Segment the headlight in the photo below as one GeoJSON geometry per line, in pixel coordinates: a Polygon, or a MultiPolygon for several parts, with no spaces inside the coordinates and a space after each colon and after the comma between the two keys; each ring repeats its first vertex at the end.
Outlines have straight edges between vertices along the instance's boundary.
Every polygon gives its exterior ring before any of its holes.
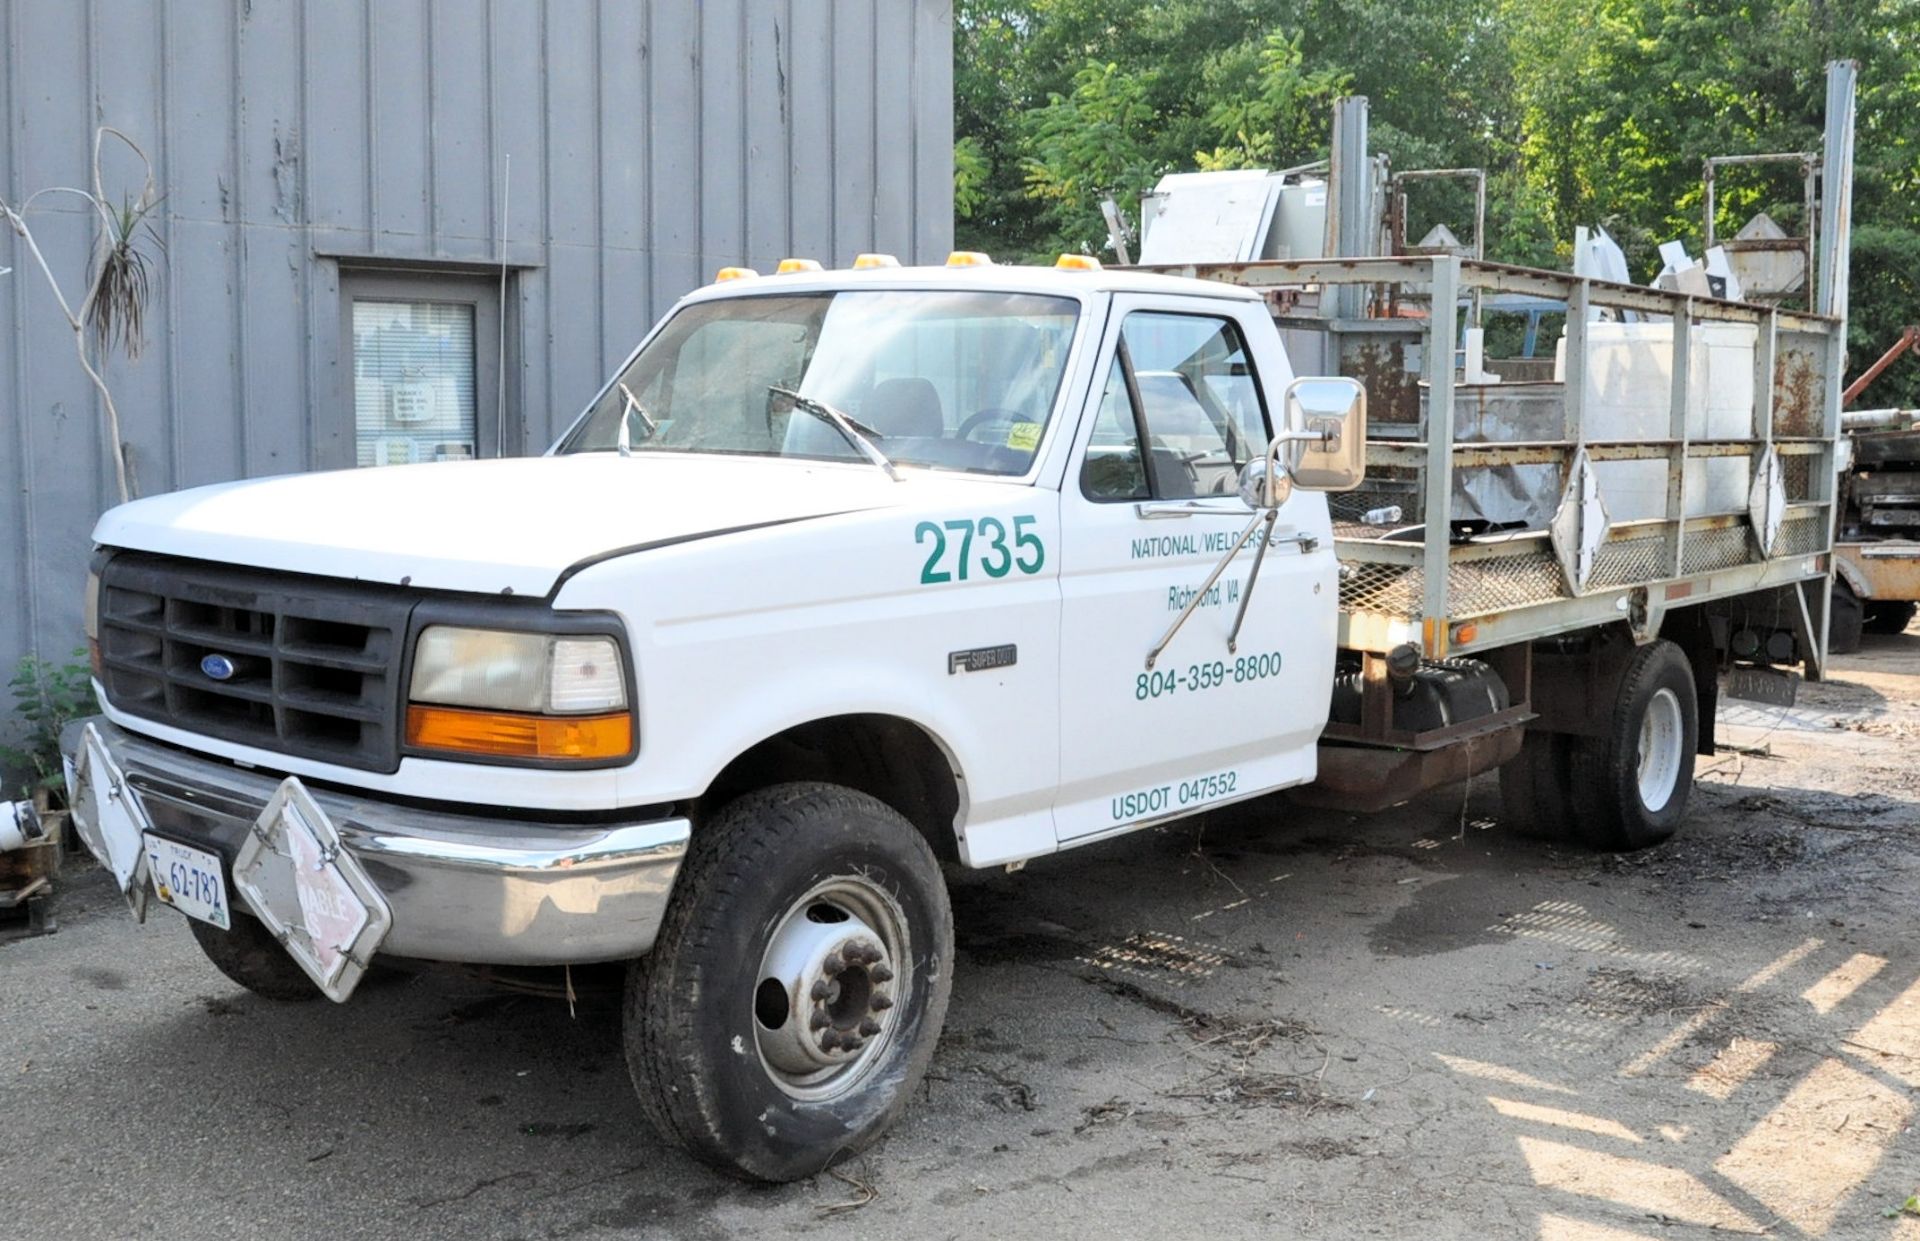
{"type": "Polygon", "coordinates": [[[519,758],[586,760],[622,757],[632,750],[632,724],[619,645],[610,636],[568,636],[432,625],[421,633],[415,651],[407,717],[407,741],[415,747],[519,758]]]}

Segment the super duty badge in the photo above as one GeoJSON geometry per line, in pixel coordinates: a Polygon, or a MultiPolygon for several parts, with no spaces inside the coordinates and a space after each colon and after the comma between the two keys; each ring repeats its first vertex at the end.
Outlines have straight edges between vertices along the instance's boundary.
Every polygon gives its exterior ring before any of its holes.
{"type": "Polygon", "coordinates": [[[1012,644],[950,652],[949,658],[949,673],[976,672],[1012,666],[1017,662],[1017,646],[1012,644]]]}

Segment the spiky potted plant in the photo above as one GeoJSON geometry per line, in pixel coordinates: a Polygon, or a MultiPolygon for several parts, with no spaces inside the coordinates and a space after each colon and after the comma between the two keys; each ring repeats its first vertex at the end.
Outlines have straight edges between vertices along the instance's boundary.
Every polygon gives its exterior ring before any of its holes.
{"type": "Polygon", "coordinates": [[[94,134],[90,188],[56,186],[44,188],[15,205],[0,196],[0,216],[41,271],[72,333],[78,360],[100,398],[119,499],[123,502],[133,497],[119,411],[103,373],[107,356],[116,345],[130,360],[138,357],[144,343],[144,318],[153,283],[154,261],[147,248],[162,252],[164,246],[150,219],[161,201],[146,152],[126,134],[110,126],[101,126],[94,134]],[[36,240],[26,215],[43,195],[67,195],[85,200],[97,222],[84,295],[76,302],[66,295],[36,240]],[[123,195],[117,205],[107,197],[102,176],[102,147],[108,137],[125,145],[142,167],[142,186],[138,195],[123,195]]]}

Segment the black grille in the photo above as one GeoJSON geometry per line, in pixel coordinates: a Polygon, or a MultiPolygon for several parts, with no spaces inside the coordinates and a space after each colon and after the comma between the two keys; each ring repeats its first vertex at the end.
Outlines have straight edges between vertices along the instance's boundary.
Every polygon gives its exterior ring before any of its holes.
{"type": "Polygon", "coordinates": [[[399,760],[400,681],[405,634],[415,595],[403,588],[243,569],[209,562],[120,552],[103,567],[99,623],[104,685],[113,706],[132,715],[262,749],[376,771],[396,771],[399,760]],[[202,661],[212,654],[231,662],[232,676],[219,680],[202,669],[202,661]]]}

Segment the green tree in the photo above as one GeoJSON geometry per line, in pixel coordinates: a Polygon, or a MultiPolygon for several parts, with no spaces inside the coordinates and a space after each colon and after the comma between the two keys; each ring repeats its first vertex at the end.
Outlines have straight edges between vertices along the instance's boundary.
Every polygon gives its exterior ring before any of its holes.
{"type": "MultiPolygon", "coordinates": [[[[1344,91],[1369,96],[1373,146],[1398,168],[1475,166],[1489,170],[1489,257],[1544,266],[1565,265],[1576,225],[1604,225],[1624,246],[1637,279],[1654,276],[1657,243],[1675,237],[1701,248],[1702,162],[1707,155],[1818,149],[1824,124],[1824,63],[1839,56],[1860,61],[1851,341],[1856,371],[1920,311],[1920,0],[1421,0],[956,0],[956,188],[963,244],[1016,258],[1049,259],[1058,251],[1105,247],[1099,199],[1111,191],[1128,211],[1165,171],[1295,164],[1325,157],[1331,97],[1344,91]]],[[[1790,168],[1728,170],[1718,179],[1716,231],[1726,236],[1762,209],[1792,232],[1805,228],[1798,173],[1790,168]]],[[[1470,189],[1432,182],[1409,194],[1409,233],[1471,222],[1470,189]]],[[[1867,396],[1872,404],[1920,404],[1920,363],[1891,370],[1867,396]]]]}
{"type": "MultiPolygon", "coordinates": [[[[1920,251],[1920,139],[1920,7],[1911,0],[1715,0],[1685,4],[1662,0],[1509,0],[1506,8],[1527,178],[1540,192],[1554,236],[1568,237],[1576,223],[1603,223],[1624,244],[1635,274],[1645,280],[1657,269],[1654,246],[1676,236],[1697,253],[1703,240],[1702,161],[1711,154],[1820,150],[1825,112],[1824,65],[1843,56],[1860,61],[1854,213],[1855,229],[1850,340],[1856,370],[1919,314],[1911,261],[1920,251]]],[[[1762,209],[1792,233],[1806,230],[1800,175],[1791,167],[1724,170],[1716,180],[1716,233],[1727,236],[1762,209]]],[[[1876,385],[1872,403],[1920,403],[1920,368],[1907,368],[1876,385]]]]}

